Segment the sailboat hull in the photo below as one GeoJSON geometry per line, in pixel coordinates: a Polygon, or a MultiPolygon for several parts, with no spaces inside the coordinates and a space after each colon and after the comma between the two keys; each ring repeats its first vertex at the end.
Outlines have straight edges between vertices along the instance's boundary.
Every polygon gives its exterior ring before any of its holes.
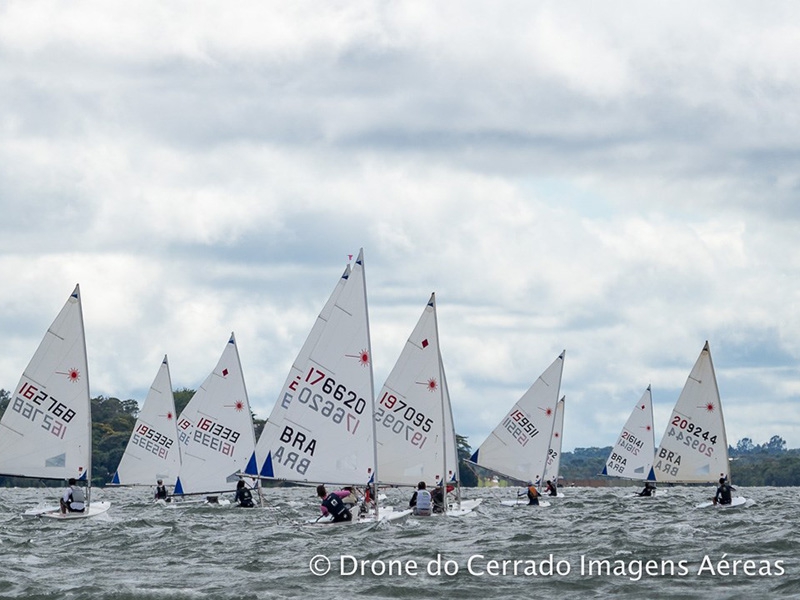
{"type": "Polygon", "coordinates": [[[737,507],[746,504],[747,499],[743,497],[734,497],[730,504],[715,504],[711,501],[704,502],[697,505],[696,508],[704,508],[711,507],[723,509],[737,507]]]}
{"type": "Polygon", "coordinates": [[[371,512],[368,514],[362,515],[350,521],[342,521],[334,523],[331,516],[327,515],[311,520],[306,521],[307,524],[320,525],[343,525],[366,524],[380,522],[395,522],[406,518],[413,512],[409,509],[400,511],[396,510],[392,507],[381,507],[379,510],[379,516],[376,520],[375,514],[371,512]]]}
{"type": "Polygon", "coordinates": [[[56,507],[49,507],[42,509],[31,509],[25,512],[23,516],[28,517],[40,517],[61,520],[69,520],[90,518],[107,512],[111,506],[111,502],[92,502],[89,506],[87,511],[81,513],[75,512],[65,513],[61,513],[60,508],[56,507]]]}

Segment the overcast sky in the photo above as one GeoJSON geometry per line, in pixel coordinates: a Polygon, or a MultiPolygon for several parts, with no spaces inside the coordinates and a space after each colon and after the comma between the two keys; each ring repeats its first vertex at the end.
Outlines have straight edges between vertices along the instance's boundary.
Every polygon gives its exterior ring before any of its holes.
{"type": "Polygon", "coordinates": [[[746,436],[761,444],[777,433],[792,447],[800,447],[800,5],[793,2],[610,2],[391,2],[17,1],[0,0],[0,388],[11,389],[76,282],[82,287],[92,394],[143,400],[165,354],[169,355],[174,388],[197,388],[214,367],[231,332],[235,331],[253,411],[267,417],[292,362],[349,258],[364,247],[376,385],[380,389],[431,293],[436,291],[442,346],[457,430],[476,448],[538,375],[566,348],[562,393],[566,395],[564,448],[612,445],[639,396],[652,384],[658,442],[675,401],[706,339],[711,345],[731,444],[746,436]]]}

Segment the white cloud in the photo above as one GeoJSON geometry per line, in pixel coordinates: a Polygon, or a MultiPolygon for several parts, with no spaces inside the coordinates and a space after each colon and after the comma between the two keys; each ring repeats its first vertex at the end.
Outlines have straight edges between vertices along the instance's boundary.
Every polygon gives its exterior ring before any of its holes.
{"type": "Polygon", "coordinates": [[[641,391],[652,382],[657,422],[664,421],[705,339],[711,340],[731,438],[781,435],[798,447],[798,392],[800,252],[796,240],[798,165],[797,9],[785,2],[766,10],[745,5],[542,5],[522,3],[240,3],[180,2],[122,5],[85,1],[8,3],[0,20],[0,109],[0,326],[7,335],[0,358],[0,387],[12,388],[41,334],[76,281],[84,294],[93,393],[142,398],[164,353],[169,354],[175,387],[197,387],[213,366],[231,330],[236,333],[253,408],[265,417],[289,365],[350,254],[365,246],[377,385],[382,383],[431,290],[437,292],[444,355],[458,428],[476,446],[554,357],[566,348],[563,391],[568,395],[564,447],[611,444],[641,391]],[[781,406],[782,421],[769,421],[762,406],[781,406]]]}

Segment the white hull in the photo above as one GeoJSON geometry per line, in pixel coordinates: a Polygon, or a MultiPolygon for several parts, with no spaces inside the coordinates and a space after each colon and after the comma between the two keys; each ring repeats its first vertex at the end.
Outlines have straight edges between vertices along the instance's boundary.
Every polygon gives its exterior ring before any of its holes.
{"type": "Polygon", "coordinates": [[[736,507],[744,505],[747,501],[747,499],[743,497],[734,497],[730,504],[715,504],[711,501],[704,502],[697,505],[696,508],[705,508],[709,507],[722,508],[720,509],[736,507]]]}
{"type": "Polygon", "coordinates": [[[359,516],[350,521],[343,521],[336,523],[333,522],[332,517],[328,516],[323,516],[316,519],[306,521],[307,524],[324,525],[343,525],[366,524],[381,522],[395,522],[406,518],[413,512],[409,509],[400,511],[396,511],[391,507],[379,508],[379,516],[376,520],[374,513],[359,516]]]}
{"type": "Polygon", "coordinates": [[[75,512],[61,513],[60,507],[51,507],[32,509],[25,512],[23,516],[28,517],[42,517],[60,520],[66,520],[83,519],[96,516],[104,513],[109,510],[111,502],[92,502],[86,511],[82,513],[75,512]]]}
{"type": "Polygon", "coordinates": [[[458,517],[470,514],[482,503],[483,499],[474,499],[472,500],[464,500],[459,503],[458,502],[449,504],[448,507],[447,513],[438,512],[427,515],[419,515],[412,513],[413,517],[424,519],[431,517],[439,517],[443,516],[454,517],[458,517]]]}

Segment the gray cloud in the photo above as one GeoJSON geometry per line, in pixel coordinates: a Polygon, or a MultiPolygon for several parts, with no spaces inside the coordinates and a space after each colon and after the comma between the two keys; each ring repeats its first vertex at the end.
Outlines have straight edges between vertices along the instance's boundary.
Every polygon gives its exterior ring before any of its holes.
{"type": "Polygon", "coordinates": [[[231,330],[236,332],[253,408],[266,417],[287,369],[350,254],[365,246],[377,386],[381,385],[430,292],[437,291],[443,351],[458,429],[476,446],[543,369],[566,347],[563,391],[567,394],[566,447],[610,444],[645,386],[651,382],[662,425],[705,339],[711,340],[732,443],[746,435],[759,441],[776,432],[798,447],[800,327],[796,286],[800,262],[796,238],[798,167],[797,7],[781,2],[766,11],[743,4],[572,5],[355,3],[345,6],[247,4],[187,11],[177,4],[118,6],[89,1],[76,8],[12,2],[0,23],[0,159],[0,304],[0,325],[7,338],[0,364],[0,387],[11,388],[65,294],[79,281],[84,295],[93,392],[142,399],[163,354],[169,353],[175,386],[197,387],[212,367],[231,330]],[[781,407],[782,421],[769,420],[766,407],[781,407]]]}

